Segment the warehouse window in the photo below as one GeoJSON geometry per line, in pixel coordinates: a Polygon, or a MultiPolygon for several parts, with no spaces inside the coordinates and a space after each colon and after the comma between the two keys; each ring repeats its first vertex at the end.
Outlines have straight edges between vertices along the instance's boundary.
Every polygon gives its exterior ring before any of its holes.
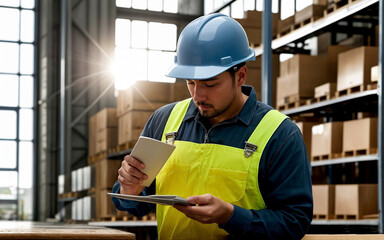
{"type": "Polygon", "coordinates": [[[144,10],[157,11],[162,11],[170,13],[177,13],[178,11],[178,0],[116,0],[116,6],[118,7],[131,8],[144,10]]]}
{"type": "MultiPolygon", "coordinates": [[[[238,0],[234,2],[229,6],[220,11],[221,13],[225,14],[234,18],[244,18],[244,12],[249,10],[253,10],[262,11],[263,7],[263,1],[265,0],[238,0]]],[[[204,13],[207,14],[211,13],[215,11],[227,3],[231,1],[229,0],[205,0],[204,3],[204,13]]],[[[277,13],[278,11],[278,4],[279,0],[273,0],[272,5],[272,12],[277,13]]]]}
{"type": "Polygon", "coordinates": [[[0,3],[0,210],[0,219],[8,220],[15,219],[32,220],[33,212],[32,204],[33,200],[32,186],[33,182],[33,162],[34,136],[33,132],[34,108],[34,54],[35,50],[34,44],[35,0],[1,0],[0,3]]]}
{"type": "Polygon", "coordinates": [[[165,77],[165,73],[173,63],[176,49],[177,33],[177,28],[175,24],[168,24],[156,22],[150,22],[117,18],[116,23],[116,45],[114,70],[115,76],[115,85],[116,89],[125,89],[137,81],[174,82],[176,79],[165,77]]]}

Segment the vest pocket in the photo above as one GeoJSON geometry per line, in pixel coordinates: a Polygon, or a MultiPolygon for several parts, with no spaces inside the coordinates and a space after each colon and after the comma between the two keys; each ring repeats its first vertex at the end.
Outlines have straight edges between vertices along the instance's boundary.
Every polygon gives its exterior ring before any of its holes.
{"type": "Polygon", "coordinates": [[[189,170],[189,164],[179,163],[167,163],[157,176],[156,183],[157,183],[156,190],[156,194],[161,195],[176,195],[184,197],[187,186],[187,182],[189,170]]]}
{"type": "Polygon", "coordinates": [[[240,200],[243,196],[245,192],[245,189],[248,175],[248,171],[239,171],[228,169],[211,168],[208,173],[207,180],[205,183],[205,189],[206,193],[209,193],[217,197],[226,202],[233,203],[240,200]]]}

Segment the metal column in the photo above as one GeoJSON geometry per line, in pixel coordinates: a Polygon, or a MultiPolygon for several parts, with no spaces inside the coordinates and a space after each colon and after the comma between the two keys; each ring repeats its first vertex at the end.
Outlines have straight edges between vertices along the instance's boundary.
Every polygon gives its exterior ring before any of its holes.
{"type": "Polygon", "coordinates": [[[262,102],[272,106],[272,50],[271,46],[272,38],[272,0],[264,0],[263,12],[262,19],[262,41],[263,45],[262,64],[262,102]]]}
{"type": "Polygon", "coordinates": [[[384,171],[384,164],[383,159],[384,161],[383,142],[383,127],[384,123],[383,114],[383,93],[384,95],[383,86],[383,65],[382,63],[384,59],[383,49],[384,19],[383,21],[384,5],[383,0],[380,0],[379,3],[379,60],[378,95],[378,153],[378,187],[379,221],[379,231],[382,235],[384,232],[384,213],[383,215],[384,207],[384,196],[383,185],[384,175],[383,177],[384,171]]]}
{"type": "MultiPolygon", "coordinates": [[[[68,58],[70,47],[69,49],[70,29],[71,17],[70,12],[71,8],[70,6],[71,0],[61,0],[61,10],[60,33],[60,155],[59,174],[66,174],[66,168],[69,151],[68,151],[68,143],[71,141],[68,141],[68,121],[67,119],[69,114],[67,110],[68,106],[67,104],[68,98],[66,89],[69,70],[68,68],[69,66],[68,58]]],[[[60,217],[62,222],[64,220],[64,216],[61,214],[64,207],[64,202],[61,202],[60,207],[60,217]]]]}

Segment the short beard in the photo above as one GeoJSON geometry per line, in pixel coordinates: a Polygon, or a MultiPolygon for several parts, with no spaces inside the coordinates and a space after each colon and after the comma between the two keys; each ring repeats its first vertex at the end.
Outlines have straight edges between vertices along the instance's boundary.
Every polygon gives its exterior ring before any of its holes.
{"type": "Polygon", "coordinates": [[[235,88],[233,88],[233,92],[231,101],[229,101],[229,104],[222,109],[218,109],[214,108],[214,106],[210,104],[206,104],[205,102],[195,102],[195,106],[198,108],[199,112],[203,117],[210,118],[214,118],[218,116],[228,110],[231,105],[236,97],[236,92],[235,88]],[[200,105],[210,107],[213,111],[213,112],[209,114],[207,111],[204,111],[200,110],[199,106],[202,106],[200,105]]]}

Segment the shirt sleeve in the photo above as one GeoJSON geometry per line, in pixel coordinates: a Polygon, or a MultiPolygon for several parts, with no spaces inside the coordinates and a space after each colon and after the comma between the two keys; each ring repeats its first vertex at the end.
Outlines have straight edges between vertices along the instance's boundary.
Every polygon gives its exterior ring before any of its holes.
{"type": "MultiPolygon", "coordinates": [[[[131,214],[135,216],[141,217],[148,214],[149,213],[155,208],[155,205],[153,204],[146,203],[121,199],[112,196],[112,200],[116,208],[121,211],[127,211],[131,214]]],[[[154,194],[155,192],[155,180],[150,186],[145,188],[142,192],[141,195],[145,196],[154,194]]],[[[120,185],[118,181],[116,181],[113,187],[112,192],[115,193],[120,193],[120,185]]]]}
{"type": "Polygon", "coordinates": [[[304,142],[301,134],[298,128],[289,120],[285,120],[268,143],[264,151],[260,162],[259,177],[259,184],[262,195],[267,208],[260,210],[249,210],[236,206],[230,219],[223,225],[219,226],[236,238],[249,239],[301,239],[305,234],[313,217],[313,204],[310,168],[309,162],[304,142]]]}
{"type": "MultiPolygon", "coordinates": [[[[141,135],[159,140],[161,140],[162,134],[164,128],[169,115],[175,104],[170,104],[161,108],[153,113],[147,122],[141,135]]],[[[128,200],[112,197],[112,200],[116,208],[121,211],[127,211],[132,215],[140,217],[145,215],[151,212],[156,206],[153,204],[146,203],[128,200]]],[[[154,180],[152,184],[148,187],[144,188],[141,194],[143,196],[156,194],[156,180],[154,180]]],[[[116,193],[120,193],[120,185],[119,181],[116,181],[111,192],[116,193]]]]}

